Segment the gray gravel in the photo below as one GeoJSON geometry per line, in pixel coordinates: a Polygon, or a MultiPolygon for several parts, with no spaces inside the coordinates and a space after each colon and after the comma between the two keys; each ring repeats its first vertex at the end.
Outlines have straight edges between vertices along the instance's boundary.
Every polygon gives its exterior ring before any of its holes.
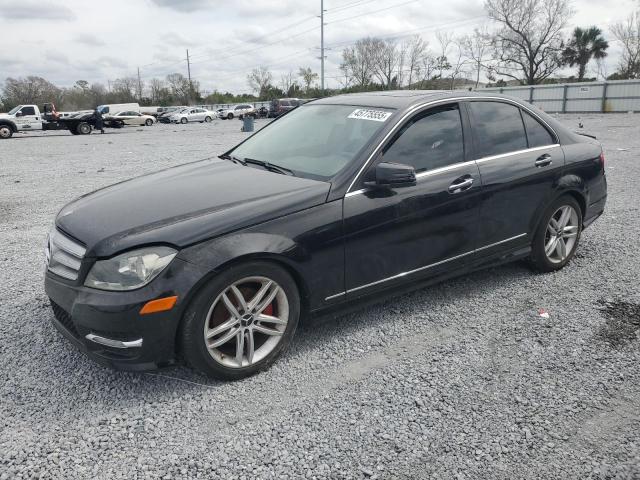
{"type": "MultiPolygon", "coordinates": [[[[120,373],[98,366],[74,349],[50,324],[51,313],[43,288],[43,240],[59,207],[76,196],[116,181],[222,152],[245,136],[238,121],[219,121],[206,125],[137,127],[79,138],[65,132],[20,136],[0,143],[0,370],[0,478],[405,478],[472,479],[559,478],[640,479],[640,290],[640,227],[638,183],[640,176],[640,115],[581,116],[586,132],[595,133],[605,144],[610,197],[605,216],[586,231],[576,259],[561,272],[538,276],[519,263],[485,271],[400,297],[355,313],[301,328],[291,350],[268,371],[244,381],[226,384],[207,380],[183,367],[149,374],[120,373]],[[539,307],[549,311],[549,319],[538,316],[539,307]]],[[[578,116],[564,116],[560,119],[577,128],[578,116]]]]}

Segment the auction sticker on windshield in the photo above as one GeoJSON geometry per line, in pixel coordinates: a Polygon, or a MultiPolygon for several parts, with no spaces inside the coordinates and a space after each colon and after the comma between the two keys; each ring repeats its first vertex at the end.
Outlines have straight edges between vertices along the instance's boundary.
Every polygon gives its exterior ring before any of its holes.
{"type": "Polygon", "coordinates": [[[382,111],[378,110],[364,109],[355,109],[347,118],[354,119],[359,119],[375,121],[381,122],[385,122],[392,114],[391,112],[382,111]]]}

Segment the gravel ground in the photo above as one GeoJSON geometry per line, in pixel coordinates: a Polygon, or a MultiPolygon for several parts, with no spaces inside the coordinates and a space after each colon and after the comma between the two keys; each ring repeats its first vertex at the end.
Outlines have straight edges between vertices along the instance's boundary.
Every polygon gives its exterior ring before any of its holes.
{"type": "MultiPolygon", "coordinates": [[[[50,324],[51,312],[43,290],[43,241],[58,208],[78,195],[126,178],[220,153],[244,137],[238,121],[218,121],[208,125],[136,127],[78,138],[65,132],[18,136],[0,143],[0,285],[4,286],[0,301],[0,479],[31,478],[399,478],[482,479],[553,478],[640,479],[640,256],[640,223],[637,181],[640,176],[640,115],[581,116],[585,132],[595,133],[605,146],[610,197],[605,215],[584,233],[577,257],[561,272],[536,276],[521,262],[485,271],[396,298],[355,313],[302,327],[290,351],[268,371],[237,383],[209,381],[183,367],[149,374],[120,373],[98,366],[74,349],[50,324]],[[539,307],[549,311],[549,319],[538,316],[539,307]]],[[[578,116],[560,116],[561,120],[577,129],[578,116]]]]}

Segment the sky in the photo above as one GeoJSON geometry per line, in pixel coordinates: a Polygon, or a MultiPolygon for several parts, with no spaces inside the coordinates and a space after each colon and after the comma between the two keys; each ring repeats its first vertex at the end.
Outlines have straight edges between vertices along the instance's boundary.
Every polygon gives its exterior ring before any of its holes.
{"type": "MultiPolygon", "coordinates": [[[[102,2],[81,0],[0,0],[0,29],[3,47],[0,51],[0,82],[10,76],[40,75],[59,86],[70,86],[79,79],[106,84],[119,77],[136,76],[138,67],[143,81],[177,72],[187,75],[186,49],[190,52],[192,78],[200,82],[203,91],[249,92],[246,75],[256,65],[264,65],[270,69],[277,85],[282,75],[306,66],[320,72],[320,0],[111,0],[102,2]]],[[[339,87],[341,53],[344,48],[364,36],[396,37],[419,33],[437,49],[436,31],[445,31],[463,35],[488,22],[480,0],[325,0],[326,87],[339,87]]],[[[569,27],[599,25],[611,45],[605,66],[608,75],[615,71],[620,48],[608,31],[610,25],[625,18],[640,5],[638,0],[574,0],[572,4],[575,11],[569,27]]]]}

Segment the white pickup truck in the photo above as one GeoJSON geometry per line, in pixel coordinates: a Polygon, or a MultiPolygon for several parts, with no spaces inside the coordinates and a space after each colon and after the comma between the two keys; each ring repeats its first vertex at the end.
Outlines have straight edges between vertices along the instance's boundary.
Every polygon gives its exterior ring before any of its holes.
{"type": "Polygon", "coordinates": [[[40,110],[37,105],[18,105],[6,114],[0,113],[0,139],[6,139],[11,138],[14,133],[21,132],[26,132],[38,130],[68,130],[75,135],[79,135],[90,134],[95,124],[95,119],[92,112],[80,112],[63,118],[55,109],[55,105],[48,103],[43,106],[43,114],[40,110]]]}

